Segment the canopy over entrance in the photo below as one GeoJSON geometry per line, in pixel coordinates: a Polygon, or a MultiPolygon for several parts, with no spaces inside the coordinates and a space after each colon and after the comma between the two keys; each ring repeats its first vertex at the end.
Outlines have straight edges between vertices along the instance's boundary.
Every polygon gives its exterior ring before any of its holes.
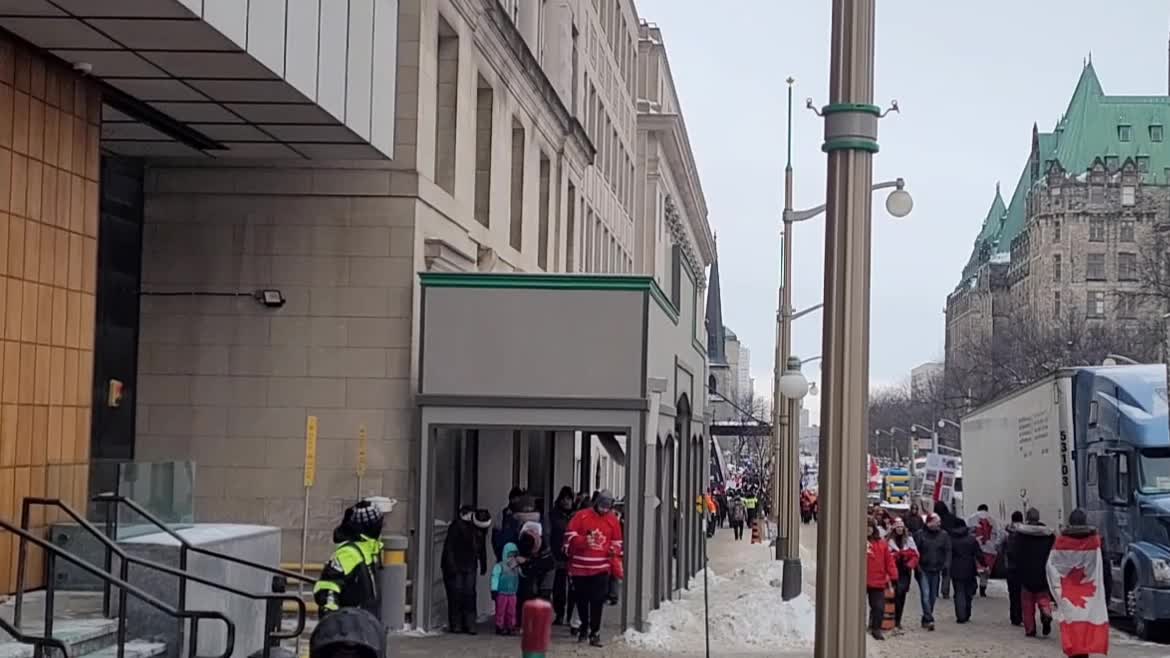
{"type": "MultiPolygon", "coordinates": [[[[693,501],[705,488],[709,465],[702,409],[694,409],[688,400],[704,400],[702,383],[706,381],[705,336],[698,330],[696,310],[700,293],[689,276],[676,292],[677,306],[649,276],[614,276],[422,273],[419,361],[420,453],[419,539],[418,582],[440,583],[441,538],[456,507],[466,504],[495,511],[506,503],[506,492],[511,485],[526,484],[544,501],[543,514],[549,515],[553,487],[574,483],[587,492],[607,473],[622,472],[619,488],[624,498],[625,572],[619,617],[622,627],[641,626],[648,612],[680,588],[701,566],[702,527],[693,501]],[[451,470],[436,463],[436,454],[451,450],[453,438],[461,447],[458,495],[439,495],[451,489],[451,470]],[[505,496],[483,499],[489,479],[505,496]],[[608,468],[589,468],[605,458],[608,468]]],[[[419,627],[435,628],[443,624],[440,587],[415,587],[414,607],[419,627]]]]}

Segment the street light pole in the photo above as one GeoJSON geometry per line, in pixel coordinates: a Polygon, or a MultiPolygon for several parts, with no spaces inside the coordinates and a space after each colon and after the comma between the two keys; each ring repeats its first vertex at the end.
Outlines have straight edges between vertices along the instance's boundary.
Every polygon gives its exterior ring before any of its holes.
{"type": "Polygon", "coordinates": [[[792,135],[792,103],[794,78],[788,77],[787,82],[787,156],[785,174],[780,290],[777,318],[778,325],[773,387],[773,457],[772,498],[777,530],[775,549],[775,560],[784,560],[782,582],[782,599],[787,600],[799,594],[800,582],[799,537],[792,534],[789,521],[791,507],[798,504],[798,492],[793,492],[791,474],[798,471],[798,459],[786,445],[792,405],[781,393],[780,381],[790,354],[792,310],[791,306],[792,252],[792,234],[794,223],[791,217],[793,206],[793,172],[791,155],[792,135]]]}
{"type": "Polygon", "coordinates": [[[819,491],[825,522],[818,525],[815,658],[861,657],[866,654],[864,516],[866,495],[865,446],[860,437],[868,436],[866,410],[868,399],[872,156],[877,150],[877,125],[880,112],[873,104],[875,0],[833,0],[829,106],[824,107],[825,137],[823,149],[827,154],[827,214],[825,230],[825,301],[822,382],[820,466],[824,474],[819,491]]]}

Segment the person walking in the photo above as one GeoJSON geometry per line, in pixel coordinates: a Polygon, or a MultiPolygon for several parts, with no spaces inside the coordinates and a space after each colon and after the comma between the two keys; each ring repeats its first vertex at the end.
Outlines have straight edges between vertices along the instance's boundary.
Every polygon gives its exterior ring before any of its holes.
{"type": "Polygon", "coordinates": [[[989,578],[995,565],[1002,540],[1002,533],[999,522],[990,515],[987,504],[979,504],[977,512],[968,518],[966,524],[970,528],[979,545],[980,549],[978,564],[978,581],[980,597],[986,597],[986,591],[989,578]]]}
{"type": "Polygon", "coordinates": [[[580,511],[571,519],[566,531],[564,541],[564,551],[567,557],[569,575],[572,579],[581,625],[578,637],[579,642],[589,641],[592,646],[601,647],[600,631],[603,608],[609,591],[610,575],[620,578],[623,555],[623,544],[621,524],[613,512],[614,498],[608,490],[603,490],[596,498],[592,508],[580,511]]]}
{"type": "Polygon", "coordinates": [[[734,541],[741,541],[743,538],[745,525],[747,517],[747,513],[745,505],[742,499],[737,494],[731,499],[730,520],[731,528],[733,529],[734,541]]]}
{"type": "Polygon", "coordinates": [[[469,506],[465,505],[459,509],[457,517],[448,527],[441,554],[441,570],[448,603],[448,630],[453,633],[476,634],[475,625],[478,605],[476,594],[477,573],[482,576],[486,573],[486,531],[491,525],[490,513],[485,510],[478,513],[469,506]]]}
{"type": "Polygon", "coordinates": [[[1088,658],[1089,654],[1109,654],[1109,620],[1107,603],[1112,582],[1110,570],[1102,558],[1100,537],[1096,529],[1088,525],[1084,510],[1077,509],[1070,513],[1067,524],[1056,539],[1046,565],[1047,579],[1051,590],[1059,604],[1062,649],[1068,658],[1088,658]]]}
{"type": "Polygon", "coordinates": [[[888,540],[890,550],[893,553],[898,575],[895,587],[895,629],[901,631],[905,601],[911,585],[911,581],[919,562],[920,557],[914,539],[910,534],[906,525],[901,518],[896,518],[893,525],[892,533],[888,540]]]}
{"type": "Polygon", "coordinates": [[[907,529],[912,536],[921,532],[925,527],[925,519],[917,502],[911,502],[909,512],[905,522],[907,529]]]}
{"type": "Polygon", "coordinates": [[[1051,628],[1053,607],[1047,580],[1047,563],[1054,541],[1054,532],[1041,522],[1039,511],[1031,507],[1025,514],[1025,523],[1016,528],[1012,554],[1009,560],[1014,563],[1019,577],[1021,590],[1022,619],[1026,637],[1035,637],[1037,633],[1036,624],[1036,613],[1039,608],[1043,636],[1049,636],[1051,628]]]}
{"type": "Polygon", "coordinates": [[[574,513],[574,495],[571,487],[565,486],[560,491],[551,511],[550,547],[555,561],[555,569],[553,583],[553,595],[554,625],[564,625],[566,612],[572,617],[572,604],[569,597],[569,583],[567,558],[564,551],[564,537],[569,523],[574,513]]]}
{"type": "Polygon", "coordinates": [[[932,631],[936,628],[933,614],[935,604],[938,598],[943,573],[949,571],[951,556],[950,535],[942,530],[940,517],[936,514],[931,514],[926,521],[926,527],[915,539],[920,556],[918,567],[918,582],[921,604],[921,623],[923,628],[932,631]]]}
{"type": "Polygon", "coordinates": [[[365,499],[344,510],[342,521],[332,534],[336,547],[331,557],[322,568],[321,574],[313,589],[314,600],[318,606],[319,615],[323,617],[342,608],[357,607],[375,614],[380,614],[379,571],[381,567],[383,511],[374,500],[365,499]]]}
{"type": "Polygon", "coordinates": [[[749,490],[748,494],[744,497],[742,502],[744,504],[747,516],[747,523],[750,527],[755,521],[757,516],[758,499],[753,490],[749,490]]]}
{"type": "MultiPolygon", "coordinates": [[[[934,502],[933,512],[939,516],[941,525],[941,529],[949,534],[955,527],[955,518],[947,505],[944,501],[939,500],[934,502]]],[[[940,589],[942,599],[950,599],[951,581],[949,570],[942,573],[940,589]]]]}
{"type": "Polygon", "coordinates": [[[1004,561],[1009,601],[1009,619],[1012,626],[1021,626],[1023,617],[1021,602],[1021,591],[1020,578],[1016,564],[1012,559],[1012,554],[1016,530],[1023,522],[1023,513],[1017,510],[1012,513],[1011,522],[1007,527],[1002,543],[1000,553],[1004,561]]]}
{"type": "Polygon", "coordinates": [[[555,561],[551,548],[540,523],[535,521],[526,521],[521,529],[517,546],[519,550],[517,560],[520,566],[520,576],[517,600],[519,622],[523,623],[524,605],[527,601],[538,598],[551,600],[552,596],[555,561]]]}
{"type": "Polygon", "coordinates": [[[978,542],[962,519],[955,519],[954,526],[950,532],[951,550],[950,576],[954,587],[954,603],[956,622],[960,624],[967,623],[970,619],[977,581],[981,551],[978,542]]]}
{"type": "Polygon", "coordinates": [[[504,546],[502,553],[503,560],[495,565],[492,570],[490,585],[492,597],[495,604],[495,629],[497,635],[512,635],[518,627],[517,606],[517,594],[519,589],[520,571],[517,557],[519,550],[515,544],[509,543],[504,546]]]}
{"type": "Polygon", "coordinates": [[[886,541],[880,535],[876,521],[870,520],[867,540],[866,585],[869,613],[869,632],[873,638],[880,641],[885,639],[882,630],[886,590],[898,580],[898,569],[895,562],[894,555],[886,541]]]}

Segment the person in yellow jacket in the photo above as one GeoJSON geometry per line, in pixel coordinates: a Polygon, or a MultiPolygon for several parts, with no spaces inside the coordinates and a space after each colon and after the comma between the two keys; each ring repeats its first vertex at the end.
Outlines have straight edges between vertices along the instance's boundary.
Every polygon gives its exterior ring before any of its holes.
{"type": "Polygon", "coordinates": [[[379,575],[383,546],[381,538],[384,516],[381,506],[376,501],[368,499],[359,502],[345,510],[342,522],[334,531],[333,538],[337,545],[330,559],[325,565],[313,590],[320,617],[344,607],[352,607],[364,609],[376,615],[380,613],[379,575]]]}
{"type": "Polygon", "coordinates": [[[747,513],[747,517],[748,525],[751,526],[756,521],[758,510],[757,510],[759,501],[754,491],[753,491],[743,498],[743,502],[747,513]]]}

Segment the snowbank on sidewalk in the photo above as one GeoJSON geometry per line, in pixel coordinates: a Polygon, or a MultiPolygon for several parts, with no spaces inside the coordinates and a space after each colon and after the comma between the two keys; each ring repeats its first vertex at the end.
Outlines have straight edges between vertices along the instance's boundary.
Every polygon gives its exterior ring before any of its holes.
{"type": "MultiPolygon", "coordinates": [[[[815,614],[812,602],[804,595],[790,601],[782,601],[781,588],[771,585],[774,581],[778,584],[782,576],[782,562],[769,561],[737,569],[723,576],[708,575],[710,643],[722,655],[737,651],[802,649],[812,646],[815,626],[815,614]]],[[[643,634],[630,629],[624,639],[630,647],[661,652],[691,652],[703,649],[705,641],[703,582],[701,571],[681,600],[668,601],[648,616],[648,631],[643,634]]]]}

